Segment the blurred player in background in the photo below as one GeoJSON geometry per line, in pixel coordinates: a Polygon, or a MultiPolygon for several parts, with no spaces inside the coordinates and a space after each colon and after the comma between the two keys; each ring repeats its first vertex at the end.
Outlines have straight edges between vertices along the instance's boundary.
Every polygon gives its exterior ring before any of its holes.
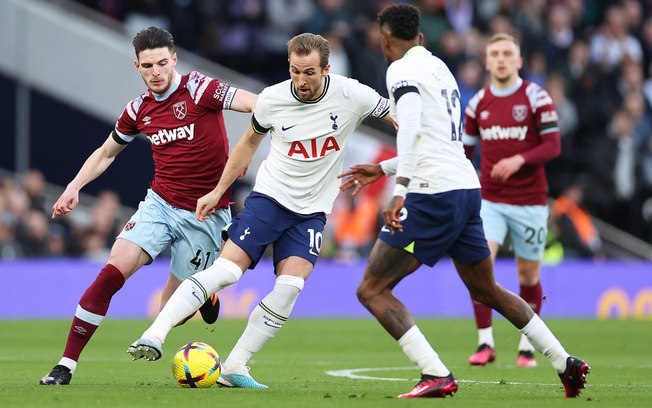
{"type": "MultiPolygon", "coordinates": [[[[559,155],[561,146],[557,112],[548,93],[536,84],[520,78],[519,73],[522,63],[519,42],[508,34],[496,34],[490,39],[486,49],[486,67],[490,74],[491,81],[489,86],[482,89],[471,99],[465,111],[465,127],[464,141],[467,157],[471,159],[475,146],[480,143],[481,150],[480,173],[482,189],[482,203],[481,216],[493,261],[508,234],[510,244],[514,251],[521,296],[538,315],[541,310],[543,294],[540,279],[540,271],[546,243],[548,216],[547,194],[548,188],[544,164],[559,155]]],[[[468,359],[471,365],[484,365],[495,360],[496,356],[492,327],[492,308],[473,300],[473,305],[478,333],[478,350],[468,359]]],[[[537,363],[533,353],[534,348],[523,334],[518,346],[517,367],[535,367],[537,363]]]]}
{"type": "Polygon", "coordinates": [[[390,5],[379,14],[383,51],[389,63],[386,82],[390,97],[391,113],[398,123],[397,157],[376,165],[358,165],[339,176],[351,176],[341,185],[343,189],[357,187],[354,192],[385,174],[397,176],[393,196],[383,212],[385,224],[378,237],[357,294],[361,302],[399,344],[406,355],[421,371],[421,379],[416,386],[398,398],[445,397],[458,391],[457,381],[421,332],[407,308],[392,292],[402,279],[416,271],[423,264],[432,266],[447,254],[452,258],[459,275],[474,299],[495,308],[522,332],[549,360],[561,379],[567,397],[577,397],[584,386],[589,367],[585,362],[569,355],[545,324],[521,298],[506,290],[495,282],[491,254],[485,238],[480,215],[481,200],[480,183],[471,162],[465,158],[461,136],[459,87],[445,63],[422,47],[423,35],[419,32],[420,12],[414,5],[390,5]]]}
{"type": "Polygon", "coordinates": [[[172,327],[199,308],[209,295],[237,282],[245,271],[255,267],[268,245],[272,244],[276,278],[273,290],[262,299],[252,312],[245,330],[223,365],[218,384],[238,388],[268,388],[251,377],[247,363],[284,325],[318,258],[326,219],[339,192],[337,175],[342,169],[344,151],[354,131],[367,116],[382,119],[393,125],[392,119],[387,116],[390,102],[369,87],[349,78],[329,73],[329,43],[319,35],[305,33],[292,38],[288,43],[289,70],[291,79],[266,88],[259,96],[250,126],[233,150],[222,176],[214,190],[200,199],[197,204],[196,217],[203,221],[251,159],[266,134],[271,134],[271,149],[267,158],[260,166],[253,191],[245,201],[245,208],[234,220],[228,231],[228,238],[219,257],[212,266],[186,280],[172,296],[155,321],[128,350],[135,359],[158,360],[161,356],[162,344],[172,327]]]}
{"type": "MultiPolygon", "coordinates": [[[[143,78],[148,90],[127,104],[114,129],[101,147],[90,155],[53,207],[52,217],[65,215],[77,206],[81,189],[104,172],[120,152],[140,134],[144,134],[151,143],[155,169],[155,173],[146,197],[119,235],[113,246],[107,263],[79,301],[61,360],[39,383],[45,385],[63,385],[69,383],[76,368],[80,354],[106,315],[113,295],[120,290],[126,280],[144,265],[150,263],[171,244],[171,272],[161,297],[161,307],[165,304],[180,282],[209,265],[215,260],[222,244],[220,230],[231,221],[229,206],[230,191],[226,191],[219,202],[215,201],[212,214],[202,223],[195,220],[194,211],[198,198],[212,190],[219,178],[227,160],[229,147],[222,111],[226,109],[251,113],[257,96],[196,72],[181,76],[175,69],[177,61],[172,34],[163,29],[151,27],[138,33],[132,41],[136,55],[135,66],[143,78]]],[[[210,324],[217,319],[219,304],[217,297],[206,298],[201,310],[203,319],[210,324]]]]}

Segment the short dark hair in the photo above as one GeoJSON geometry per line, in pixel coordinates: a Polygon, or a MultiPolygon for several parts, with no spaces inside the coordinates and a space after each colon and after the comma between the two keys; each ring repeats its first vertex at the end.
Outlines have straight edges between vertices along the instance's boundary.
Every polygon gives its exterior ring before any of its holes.
{"type": "Polygon", "coordinates": [[[328,41],[320,35],[309,33],[303,33],[294,37],[287,42],[288,54],[288,59],[292,53],[301,56],[306,56],[311,54],[314,50],[318,51],[320,58],[320,66],[323,70],[329,63],[330,49],[328,41]]]}
{"type": "Polygon", "coordinates": [[[161,48],[165,47],[169,49],[171,53],[174,52],[174,40],[172,35],[168,31],[163,28],[157,27],[149,27],[138,32],[135,36],[132,42],[137,58],[138,58],[140,51],[161,48]]]}
{"type": "Polygon", "coordinates": [[[387,7],[378,14],[378,21],[381,27],[384,25],[388,26],[391,35],[399,39],[408,41],[418,37],[420,25],[420,12],[418,8],[409,4],[394,4],[387,7]]]}

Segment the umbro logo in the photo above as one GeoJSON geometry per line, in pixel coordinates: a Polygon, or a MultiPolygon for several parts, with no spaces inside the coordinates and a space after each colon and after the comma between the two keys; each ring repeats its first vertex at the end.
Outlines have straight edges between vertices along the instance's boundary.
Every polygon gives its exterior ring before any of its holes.
{"type": "Polygon", "coordinates": [[[145,125],[149,125],[151,122],[151,117],[149,116],[147,116],[143,118],[142,121],[145,125]]]}
{"type": "Polygon", "coordinates": [[[298,125],[295,125],[297,124],[289,126],[288,127],[284,126],[281,127],[282,131],[286,131],[298,125]]]}

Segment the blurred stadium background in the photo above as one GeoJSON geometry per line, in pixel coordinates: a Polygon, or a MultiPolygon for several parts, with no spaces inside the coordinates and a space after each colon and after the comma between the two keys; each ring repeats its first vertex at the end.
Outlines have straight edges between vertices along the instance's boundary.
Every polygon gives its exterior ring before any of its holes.
{"type": "MultiPolygon", "coordinates": [[[[145,88],[134,68],[131,40],[137,30],[152,25],[166,26],[177,40],[181,73],[197,70],[253,92],[287,77],[285,41],[301,30],[321,33],[331,41],[333,71],[352,76],[384,93],[384,61],[379,50],[374,16],[388,1],[294,0],[50,0],[2,0],[0,8],[0,121],[3,127],[0,154],[0,275],[6,283],[0,286],[0,319],[40,318],[70,318],[81,293],[106,259],[113,239],[145,193],[154,170],[146,139],[130,145],[107,172],[85,188],[80,207],[64,219],[50,220],[51,205],[88,156],[107,136],[126,103],[145,88]],[[23,304],[13,283],[16,276],[28,276],[35,292],[43,294],[48,310],[23,304]]],[[[543,316],[591,318],[652,318],[652,83],[652,2],[644,0],[529,0],[419,0],[428,48],[447,62],[457,75],[465,102],[485,81],[482,63],[483,44],[492,32],[507,31],[521,37],[526,65],[523,76],[547,88],[559,110],[563,142],[563,156],[548,164],[551,206],[574,186],[584,195],[576,203],[590,215],[588,224],[561,212],[552,212],[548,251],[542,277],[546,300],[543,316]]],[[[341,193],[328,223],[322,257],[296,311],[300,317],[367,317],[355,299],[354,289],[364,269],[364,262],[379,226],[378,209],[385,202],[385,185],[380,183],[355,200],[341,193]]],[[[404,283],[417,315],[424,317],[471,317],[471,303],[448,261],[404,283]],[[435,308],[427,301],[437,295],[444,307],[435,308]]],[[[165,282],[168,265],[165,256],[134,276],[113,302],[109,317],[147,317],[155,313],[157,293],[165,282]]],[[[361,127],[351,142],[344,164],[375,162],[394,155],[392,131],[370,123],[361,127]]],[[[223,296],[225,317],[245,317],[268,287],[261,286],[272,279],[253,279],[250,275],[271,274],[270,263],[265,263],[223,296]]],[[[235,187],[236,211],[250,188],[258,166],[268,147],[264,144],[244,180],[235,187]]],[[[224,112],[232,146],[247,125],[249,116],[224,112]]],[[[508,287],[516,285],[513,263],[507,251],[497,265],[497,278],[508,287]]]]}

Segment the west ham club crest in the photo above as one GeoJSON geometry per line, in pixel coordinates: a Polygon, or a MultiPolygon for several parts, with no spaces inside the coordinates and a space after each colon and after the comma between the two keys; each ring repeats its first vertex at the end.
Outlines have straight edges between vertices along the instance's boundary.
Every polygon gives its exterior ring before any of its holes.
{"type": "Polygon", "coordinates": [[[514,105],[512,108],[512,115],[513,117],[517,122],[521,122],[525,120],[527,116],[527,106],[525,105],[514,105]]]}
{"type": "Polygon", "coordinates": [[[187,108],[185,100],[181,102],[175,103],[173,106],[173,112],[177,119],[182,120],[185,118],[187,112],[187,108]]]}

